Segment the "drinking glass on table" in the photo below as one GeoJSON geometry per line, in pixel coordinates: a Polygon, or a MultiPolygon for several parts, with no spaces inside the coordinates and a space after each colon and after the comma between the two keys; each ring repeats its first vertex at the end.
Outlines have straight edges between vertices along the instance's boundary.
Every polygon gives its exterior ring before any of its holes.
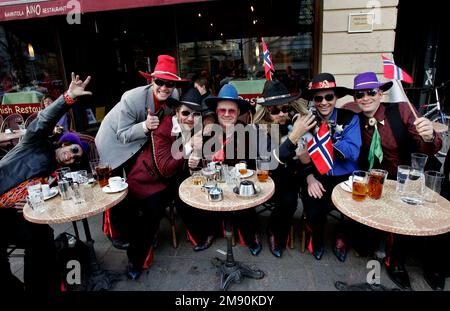
{"type": "Polygon", "coordinates": [[[383,186],[388,174],[389,173],[385,170],[379,169],[371,169],[369,173],[368,182],[368,196],[373,199],[377,200],[381,198],[383,186]]]}
{"type": "Polygon", "coordinates": [[[404,187],[406,180],[408,177],[410,169],[410,166],[406,165],[399,165],[397,169],[397,177],[396,192],[401,193],[404,191],[404,187]]]}
{"type": "Polygon", "coordinates": [[[426,171],[425,174],[425,186],[426,186],[424,194],[424,199],[428,202],[432,203],[436,203],[441,190],[442,183],[444,179],[444,174],[441,173],[437,171],[426,171]]]}
{"type": "Polygon", "coordinates": [[[40,182],[31,182],[31,183],[27,185],[28,197],[28,201],[33,210],[41,214],[44,210],[44,197],[42,191],[42,186],[40,182]]]}
{"type": "Polygon", "coordinates": [[[99,187],[105,187],[107,184],[108,186],[108,180],[111,176],[112,170],[109,164],[104,162],[102,162],[100,161],[95,167],[95,169],[99,185],[101,186],[99,187]]]}
{"type": "Polygon", "coordinates": [[[62,167],[56,170],[57,178],[58,181],[66,178],[66,175],[71,172],[70,168],[68,167],[62,167]]]}
{"type": "Polygon", "coordinates": [[[356,201],[362,201],[366,198],[368,187],[368,172],[359,170],[353,172],[352,177],[352,199],[356,201]]]}
{"type": "Polygon", "coordinates": [[[259,182],[266,182],[268,178],[269,175],[270,159],[269,157],[260,157],[256,159],[256,161],[257,177],[259,182]]]}

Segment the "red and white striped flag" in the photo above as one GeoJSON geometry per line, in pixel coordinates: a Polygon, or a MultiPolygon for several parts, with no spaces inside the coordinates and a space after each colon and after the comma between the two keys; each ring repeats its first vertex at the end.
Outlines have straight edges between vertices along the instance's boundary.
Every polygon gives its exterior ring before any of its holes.
{"type": "Polygon", "coordinates": [[[262,38],[262,42],[264,59],[265,72],[266,80],[272,80],[272,76],[275,71],[274,66],[265,42],[264,39],[265,38],[262,38]]]}
{"type": "Polygon", "coordinates": [[[407,83],[413,83],[413,80],[410,75],[409,75],[403,70],[395,64],[393,60],[386,57],[382,55],[384,71],[384,77],[390,79],[403,81],[407,83]]]}
{"type": "Polygon", "coordinates": [[[333,147],[331,137],[327,126],[325,122],[323,122],[318,131],[316,135],[308,142],[307,149],[309,154],[313,162],[320,174],[326,174],[332,168],[333,164],[333,147]]]}

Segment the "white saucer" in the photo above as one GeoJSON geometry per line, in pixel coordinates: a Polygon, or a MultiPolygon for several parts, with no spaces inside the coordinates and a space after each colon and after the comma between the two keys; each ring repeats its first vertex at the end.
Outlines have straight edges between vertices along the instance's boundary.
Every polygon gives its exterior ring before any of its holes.
{"type": "Polygon", "coordinates": [[[103,187],[102,190],[103,192],[108,193],[115,193],[120,192],[128,188],[128,185],[125,181],[122,185],[122,187],[117,189],[112,190],[109,186],[109,185],[103,187]]]}
{"type": "Polygon", "coordinates": [[[47,200],[52,198],[56,196],[59,192],[57,187],[54,187],[50,189],[50,195],[48,196],[44,196],[44,200],[47,200]]]}
{"type": "Polygon", "coordinates": [[[347,192],[350,192],[351,194],[352,190],[351,183],[350,185],[348,180],[343,182],[342,182],[339,184],[342,189],[347,192]]]}
{"type": "Polygon", "coordinates": [[[249,169],[248,169],[246,174],[240,174],[240,176],[238,177],[242,178],[246,178],[251,177],[254,173],[254,171],[249,169]]]}

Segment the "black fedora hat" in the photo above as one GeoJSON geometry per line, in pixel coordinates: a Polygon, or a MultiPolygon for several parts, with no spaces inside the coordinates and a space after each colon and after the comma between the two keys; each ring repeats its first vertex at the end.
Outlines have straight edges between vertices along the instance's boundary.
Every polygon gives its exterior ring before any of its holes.
{"type": "Polygon", "coordinates": [[[265,82],[264,88],[262,93],[262,97],[257,99],[257,104],[264,106],[271,106],[289,103],[289,102],[297,100],[301,95],[301,91],[296,95],[291,95],[287,88],[278,80],[269,80],[265,82]]]}
{"type": "Polygon", "coordinates": [[[352,90],[345,87],[337,87],[335,79],[333,75],[329,73],[320,73],[313,78],[310,86],[308,90],[303,93],[303,98],[308,100],[312,100],[314,94],[320,91],[329,90],[333,90],[337,98],[340,98],[349,95],[353,94],[352,90]]]}
{"type": "Polygon", "coordinates": [[[188,88],[185,93],[181,96],[180,100],[176,100],[172,98],[169,102],[168,100],[167,103],[171,108],[179,107],[177,106],[184,105],[195,111],[202,111],[202,97],[198,90],[193,87],[188,88]]]}

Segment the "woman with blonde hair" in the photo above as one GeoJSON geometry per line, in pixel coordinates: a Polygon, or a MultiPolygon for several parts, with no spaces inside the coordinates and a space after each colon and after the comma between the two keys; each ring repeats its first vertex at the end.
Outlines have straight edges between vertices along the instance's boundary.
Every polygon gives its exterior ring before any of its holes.
{"type": "Polygon", "coordinates": [[[279,147],[278,152],[274,145],[270,146],[271,156],[274,156],[278,164],[277,168],[269,172],[275,183],[275,193],[272,200],[275,205],[269,220],[268,233],[271,253],[276,257],[280,257],[287,243],[290,224],[296,209],[301,180],[310,160],[306,151],[299,146],[303,136],[316,126],[315,117],[307,111],[306,106],[299,98],[300,94],[292,97],[288,90],[280,81],[272,80],[265,83],[262,97],[256,102],[261,106],[254,115],[253,122],[260,130],[264,130],[261,125],[265,125],[268,137],[272,143],[279,147]],[[279,137],[270,137],[271,133],[276,133],[274,126],[278,129],[279,137]]]}

